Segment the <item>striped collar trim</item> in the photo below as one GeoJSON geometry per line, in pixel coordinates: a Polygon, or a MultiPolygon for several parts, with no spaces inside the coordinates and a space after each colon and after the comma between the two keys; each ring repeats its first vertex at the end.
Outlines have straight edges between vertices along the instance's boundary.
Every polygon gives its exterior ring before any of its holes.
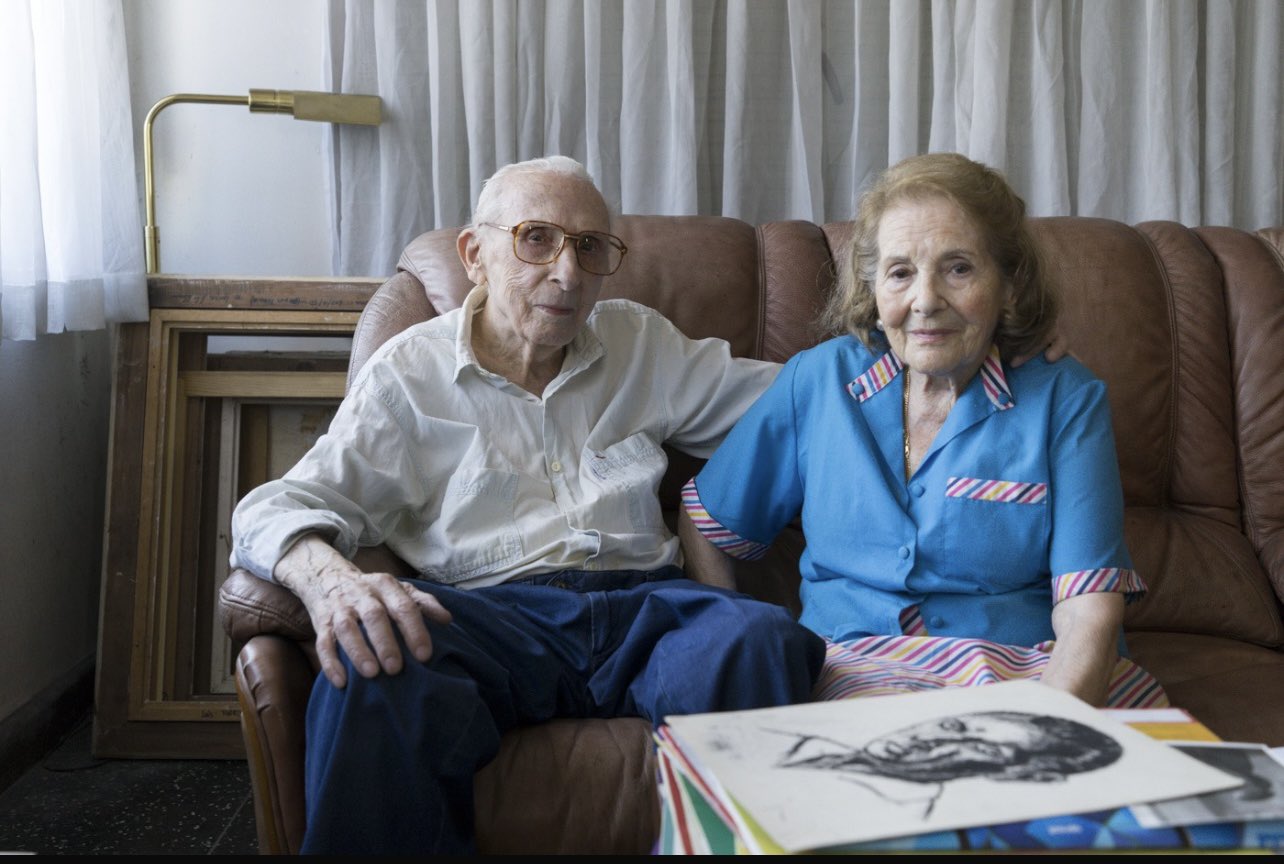
{"type": "Polygon", "coordinates": [[[867,371],[846,385],[847,392],[860,403],[864,402],[889,384],[900,372],[903,368],[903,363],[889,350],[867,371]]]}
{"type": "Polygon", "coordinates": [[[1000,411],[1014,407],[1015,400],[1004,373],[999,350],[997,346],[992,344],[989,352],[980,369],[980,374],[985,392],[992,404],[1000,411]]]}
{"type": "MultiPolygon", "coordinates": [[[[846,385],[847,392],[861,404],[887,386],[905,368],[901,360],[889,350],[863,374],[846,385]]],[[[993,344],[979,371],[986,396],[998,411],[1014,407],[1015,401],[1003,370],[998,346],[993,344]]]]}

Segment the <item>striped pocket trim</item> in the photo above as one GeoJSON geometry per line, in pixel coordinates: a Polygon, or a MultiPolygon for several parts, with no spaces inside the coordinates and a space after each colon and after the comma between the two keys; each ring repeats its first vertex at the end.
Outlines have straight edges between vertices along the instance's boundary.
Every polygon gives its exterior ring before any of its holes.
{"type": "Polygon", "coordinates": [[[950,477],[946,489],[945,497],[992,501],[1006,503],[1038,504],[1046,501],[1049,484],[961,477],[950,477]]]}

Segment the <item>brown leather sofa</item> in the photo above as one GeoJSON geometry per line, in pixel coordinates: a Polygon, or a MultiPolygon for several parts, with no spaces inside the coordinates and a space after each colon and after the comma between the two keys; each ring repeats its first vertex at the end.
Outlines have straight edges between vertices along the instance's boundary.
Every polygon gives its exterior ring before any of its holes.
{"type": "MultiPolygon", "coordinates": [[[[1163,682],[1172,700],[1226,739],[1284,745],[1284,636],[1280,602],[1284,593],[1284,227],[1254,233],[1153,222],[1132,226],[1107,220],[1077,217],[1032,220],[1066,296],[1061,329],[1074,354],[1108,382],[1127,506],[1125,527],[1136,564],[1152,591],[1127,611],[1126,627],[1132,655],[1163,682]]],[[[605,295],[633,298],[665,313],[690,335],[725,337],[739,354],[781,361],[816,340],[810,323],[841,262],[851,224],[774,223],[756,227],[730,218],[627,216],[617,227],[630,249],[623,269],[606,282],[605,295]]],[[[561,721],[511,732],[498,757],[476,777],[477,835],[482,852],[648,852],[657,834],[659,819],[648,723],[630,719],[561,721]]],[[[221,589],[222,622],[241,649],[235,669],[263,853],[297,852],[304,827],[302,776],[305,707],[316,668],[308,619],[292,594],[239,571],[221,589]]],[[[355,337],[350,370],[356,370],[379,344],[408,325],[456,306],[469,286],[455,253],[455,229],[418,236],[363,312],[355,337]]],[[[738,576],[743,589],[795,609],[800,533],[788,529],[764,560],[745,566],[738,576]]],[[[698,465],[676,453],[661,494],[670,513],[677,507],[679,487],[698,465]]]]}

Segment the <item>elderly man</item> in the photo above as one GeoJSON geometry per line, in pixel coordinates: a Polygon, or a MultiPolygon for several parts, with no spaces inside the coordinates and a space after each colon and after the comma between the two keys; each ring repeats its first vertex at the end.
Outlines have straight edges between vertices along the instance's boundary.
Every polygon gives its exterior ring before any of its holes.
{"type": "Polygon", "coordinates": [[[474,286],[460,309],[410,328],[384,345],[362,369],[327,432],[285,477],[252,491],[235,509],[232,563],[285,586],[302,599],[315,627],[321,668],[308,708],[306,852],[473,852],[473,774],[495,756],[503,731],[560,717],[641,716],[657,723],[667,715],[759,707],[806,700],[823,661],[823,643],[779,607],[683,578],[678,540],[664,526],[655,490],[666,466],[662,443],[706,457],[777,372],[777,365],[733,358],[722,340],[690,340],[654,310],[623,300],[597,301],[603,280],[619,267],[627,247],[610,232],[609,209],[583,166],[563,156],[506,166],[485,183],[471,225],[459,234],[458,253],[474,286]],[[359,546],[386,543],[420,574],[414,581],[360,570],[348,560],[359,546]]]}

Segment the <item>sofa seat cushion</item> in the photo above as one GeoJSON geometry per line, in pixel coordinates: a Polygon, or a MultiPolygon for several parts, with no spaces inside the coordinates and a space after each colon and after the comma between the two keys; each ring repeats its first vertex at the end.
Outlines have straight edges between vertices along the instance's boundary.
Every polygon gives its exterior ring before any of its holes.
{"type": "Polygon", "coordinates": [[[1125,535],[1136,568],[1151,590],[1141,601],[1127,606],[1125,629],[1177,631],[1236,639],[1270,648],[1284,647],[1284,626],[1272,584],[1251,544],[1237,526],[1189,508],[1128,506],[1125,511],[1125,535]]]}
{"type": "Polygon", "coordinates": [[[656,768],[650,723],[640,718],[580,720],[562,719],[505,733],[498,756],[477,774],[475,787],[478,850],[484,854],[580,854],[599,853],[650,854],[661,823],[655,778],[656,768]]]}
{"type": "Polygon", "coordinates": [[[1173,705],[1186,710],[1224,740],[1284,747],[1284,735],[1278,719],[1284,716],[1284,652],[1222,637],[1166,631],[1129,631],[1126,637],[1132,658],[1156,677],[1164,687],[1173,705]]]}

